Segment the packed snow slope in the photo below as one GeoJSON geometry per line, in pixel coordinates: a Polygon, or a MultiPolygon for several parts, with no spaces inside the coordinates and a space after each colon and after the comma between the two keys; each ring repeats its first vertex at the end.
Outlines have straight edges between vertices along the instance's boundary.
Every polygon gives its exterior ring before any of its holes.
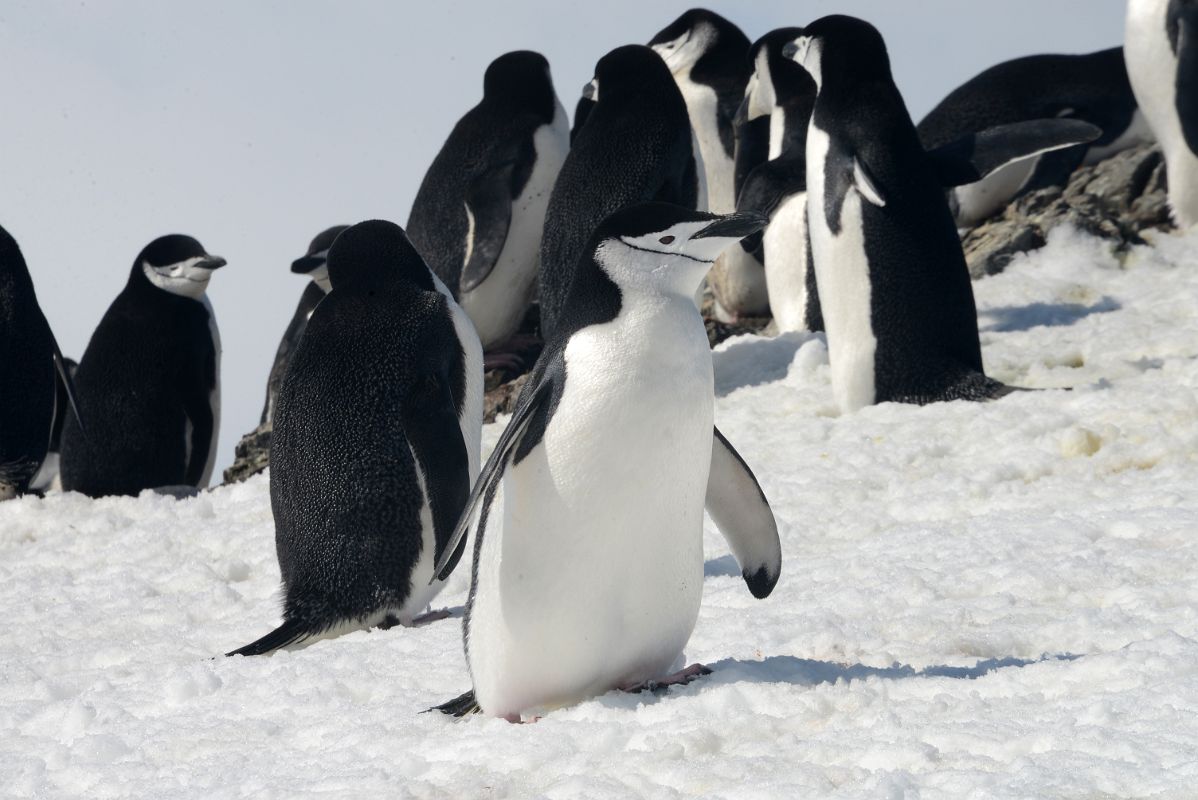
{"type": "MultiPolygon", "coordinates": [[[[0,795],[7,797],[722,797],[742,799],[790,797],[1183,797],[1198,792],[1198,235],[1162,236],[1119,261],[1097,240],[1058,230],[1047,248],[976,284],[987,371],[1009,384],[1058,390],[1019,393],[990,404],[880,405],[846,416],[835,412],[823,336],[740,337],[715,353],[718,423],[755,469],[780,521],[785,558],[781,582],[765,602],[750,597],[720,536],[709,526],[704,604],[687,655],[714,668],[712,676],[662,695],[609,694],[527,724],[416,713],[469,688],[457,620],[352,635],[267,658],[211,658],[261,635],[278,623],[278,574],[265,478],[180,501],[158,496],[93,501],[71,494],[0,505],[0,795]]],[[[461,612],[468,570],[460,569],[438,603],[461,612]]]]}

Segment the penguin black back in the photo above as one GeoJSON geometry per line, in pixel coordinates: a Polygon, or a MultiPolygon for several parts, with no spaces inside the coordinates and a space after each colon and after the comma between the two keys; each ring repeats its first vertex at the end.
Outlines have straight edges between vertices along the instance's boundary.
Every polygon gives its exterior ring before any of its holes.
{"type": "Polygon", "coordinates": [[[595,74],[598,90],[597,103],[580,129],[551,194],[541,249],[540,281],[541,323],[544,336],[550,337],[567,294],[574,268],[597,225],[609,214],[632,203],[660,200],[694,209],[698,195],[698,177],[695,170],[690,123],[684,101],[665,63],[647,46],[629,45],[613,50],[598,61],[595,74]]]}

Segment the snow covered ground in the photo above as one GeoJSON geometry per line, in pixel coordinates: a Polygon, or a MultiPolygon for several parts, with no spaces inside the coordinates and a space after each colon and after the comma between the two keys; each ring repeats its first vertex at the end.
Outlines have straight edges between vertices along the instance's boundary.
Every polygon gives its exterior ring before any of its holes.
{"type": "MultiPolygon", "coordinates": [[[[155,496],[90,501],[73,494],[0,505],[0,795],[7,797],[730,797],[1184,797],[1198,790],[1198,232],[1134,251],[1122,265],[1097,240],[1057,231],[1047,248],[976,284],[987,371],[1007,383],[1074,390],[1020,393],[992,404],[884,405],[839,417],[833,404],[822,336],[740,337],[716,353],[717,422],[755,469],[782,525],[783,579],[765,602],[750,597],[720,536],[709,528],[705,601],[687,656],[715,668],[712,676],[662,696],[610,694],[522,726],[476,717],[462,721],[415,713],[469,688],[457,621],[352,635],[268,658],[210,658],[261,635],[278,623],[278,574],[266,482],[262,477],[182,502],[155,496]]],[[[467,572],[462,568],[438,603],[461,610],[467,572]]]]}

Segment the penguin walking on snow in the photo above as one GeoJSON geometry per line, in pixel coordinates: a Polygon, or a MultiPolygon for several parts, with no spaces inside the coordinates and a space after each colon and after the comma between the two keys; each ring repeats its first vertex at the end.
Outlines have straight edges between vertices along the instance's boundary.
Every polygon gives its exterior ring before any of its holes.
{"type": "Polygon", "coordinates": [[[312,278],[301,295],[298,305],[276,351],[276,355],[269,374],[266,397],[259,425],[271,424],[279,390],[291,356],[316,306],[330,290],[327,268],[327,253],[336,237],[349,226],[333,226],[318,234],[311,242],[306,254],[292,263],[291,272],[312,278]]]}
{"type": "Polygon", "coordinates": [[[983,400],[1002,396],[1013,390],[984,374],[969,272],[943,187],[968,183],[1017,158],[1092,141],[1102,132],[1087,123],[1071,120],[1042,121],[999,127],[926,153],[891,75],[886,47],[877,29],[862,20],[832,15],[814,22],[782,52],[803,66],[815,82],[818,91],[806,140],[806,173],[809,231],[837,404],[846,412],[884,401],[923,403],[952,399],[983,400]]]}
{"type": "Polygon", "coordinates": [[[1054,185],[1063,186],[1078,166],[1098,162],[1122,150],[1155,140],[1131,90],[1122,47],[1081,55],[1033,55],[1001,63],[986,70],[953,90],[916,127],[924,147],[932,150],[969,134],[1002,125],[1040,119],[1071,119],[1089,122],[1102,130],[1102,135],[1092,142],[1011,163],[975,183],[953,189],[950,198],[958,227],[971,227],[1004,208],[1019,193],[1054,185]]]}
{"type": "MultiPolygon", "coordinates": [[[[736,139],[735,116],[744,96],[751,69],[748,57],[750,41],[737,26],[723,17],[705,9],[690,9],[653,37],[649,44],[664,60],[672,73],[685,101],[703,165],[707,190],[707,210],[716,213],[728,213],[736,209],[736,139]]],[[[745,315],[765,315],[769,309],[764,273],[760,263],[741,247],[728,249],[716,262],[709,277],[718,317],[730,321],[745,315]]]]}
{"type": "Polygon", "coordinates": [[[1131,83],[1140,106],[1164,152],[1167,176],[1169,201],[1175,223],[1182,229],[1198,224],[1198,0],[1128,0],[1124,50],[1131,83]]]}
{"type": "Polygon", "coordinates": [[[485,72],[483,100],[459,120],[427,172],[415,198],[407,229],[410,239],[471,318],[485,351],[499,351],[488,363],[504,363],[503,345],[516,333],[533,297],[546,210],[553,186],[569,149],[569,120],[554,91],[548,63],[539,53],[518,50],[496,58],[485,72]]]}
{"type": "Polygon", "coordinates": [[[693,140],[686,105],[664,61],[647,46],[629,45],[612,50],[597,63],[594,79],[585,91],[595,102],[577,136],[555,184],[549,202],[541,248],[539,281],[541,328],[546,341],[552,336],[577,264],[593,231],[606,216],[627,205],[654,200],[666,201],[694,209],[704,202],[702,168],[693,140]]]}
{"type": "Polygon", "coordinates": [[[446,576],[468,531],[475,531],[474,566],[463,632],[474,691],[440,708],[457,715],[476,710],[506,718],[574,703],[616,688],[635,689],[649,683],[685,682],[707,670],[697,664],[672,676],[698,616],[703,581],[703,505],[731,544],[753,596],[768,596],[779,578],[781,555],[775,518],[752,472],[713,424],[713,371],[705,329],[692,298],[711,264],[725,248],[761,228],[765,219],[752,215],[719,216],[652,202],[628,207],[606,218],[586,245],[558,322],[438,564],[436,575],[446,576]]]}
{"type": "Polygon", "coordinates": [[[70,376],[48,323],[38,303],[32,280],[20,249],[13,237],[0,226],[0,502],[27,492],[47,455],[57,410],[64,412],[68,403],[74,407],[70,376]],[[63,403],[58,403],[60,386],[63,403]]]}
{"type": "Polygon", "coordinates": [[[107,310],[80,360],[76,376],[82,415],[88,422],[86,434],[72,417],[64,426],[61,474],[64,491],[78,491],[89,496],[134,495],[145,489],[164,487],[207,487],[213,469],[220,418],[219,336],[212,308],[205,292],[213,271],[227,264],[225,259],[208,254],[198,240],[184,235],[167,235],[154,240],[138,254],[125,287],[107,310]]]}
{"type": "Polygon", "coordinates": [[[444,555],[478,469],[481,420],[481,350],[469,322],[397,225],[377,220],[354,225],[338,237],[327,257],[332,290],[315,310],[294,353],[279,395],[270,454],[270,486],[278,555],[285,595],[282,625],[264,637],[227,655],[258,655],[377,625],[412,624],[444,583],[434,579],[433,564],[444,555]]]}

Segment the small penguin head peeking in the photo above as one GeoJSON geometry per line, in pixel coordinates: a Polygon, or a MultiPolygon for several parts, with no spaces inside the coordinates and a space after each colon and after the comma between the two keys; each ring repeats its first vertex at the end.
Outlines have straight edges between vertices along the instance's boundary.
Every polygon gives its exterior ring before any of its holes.
{"type": "Polygon", "coordinates": [[[804,29],[796,27],[778,28],[766,34],[751,46],[750,55],[753,65],[753,70],[746,88],[745,98],[737,115],[737,124],[748,122],[772,114],[775,107],[781,106],[807,95],[814,97],[815,87],[811,78],[804,68],[790,59],[782,56],[783,50],[791,43],[806,35],[804,29]]]}
{"type": "Polygon", "coordinates": [[[305,255],[294,261],[291,266],[291,273],[308,275],[326,294],[332,289],[328,276],[327,259],[329,250],[338,236],[350,226],[338,225],[324,230],[313,239],[305,255]]]}
{"type": "Polygon", "coordinates": [[[719,37],[716,21],[721,19],[711,12],[704,9],[691,9],[683,14],[676,20],[653,37],[649,45],[665,62],[673,75],[687,76],[692,68],[719,37]]]}
{"type": "Polygon", "coordinates": [[[607,217],[591,238],[595,260],[618,286],[635,287],[692,297],[712,264],[722,252],[733,244],[765,227],[768,218],[754,213],[738,213],[718,215],[690,210],[680,206],[655,202],[629,206],[607,217]]]}
{"type": "Polygon", "coordinates": [[[400,226],[385,220],[369,220],[350,227],[338,236],[329,250],[327,260],[328,275],[334,290],[345,287],[367,289],[385,285],[395,281],[406,280],[427,291],[435,291],[431,272],[400,226]]]}
{"type": "Polygon", "coordinates": [[[848,85],[880,78],[890,79],[890,64],[884,40],[876,28],[864,20],[844,15],[831,15],[819,19],[807,26],[802,35],[783,48],[782,54],[804,67],[814,80],[819,90],[823,90],[826,80],[832,80],[839,84],[848,85]]]}
{"type": "Polygon", "coordinates": [[[203,295],[214,270],[226,265],[225,258],[208,254],[197,240],[187,235],[172,234],[154,240],[141,251],[134,265],[132,279],[136,280],[143,276],[155,287],[175,295],[196,299],[203,295]]]}

